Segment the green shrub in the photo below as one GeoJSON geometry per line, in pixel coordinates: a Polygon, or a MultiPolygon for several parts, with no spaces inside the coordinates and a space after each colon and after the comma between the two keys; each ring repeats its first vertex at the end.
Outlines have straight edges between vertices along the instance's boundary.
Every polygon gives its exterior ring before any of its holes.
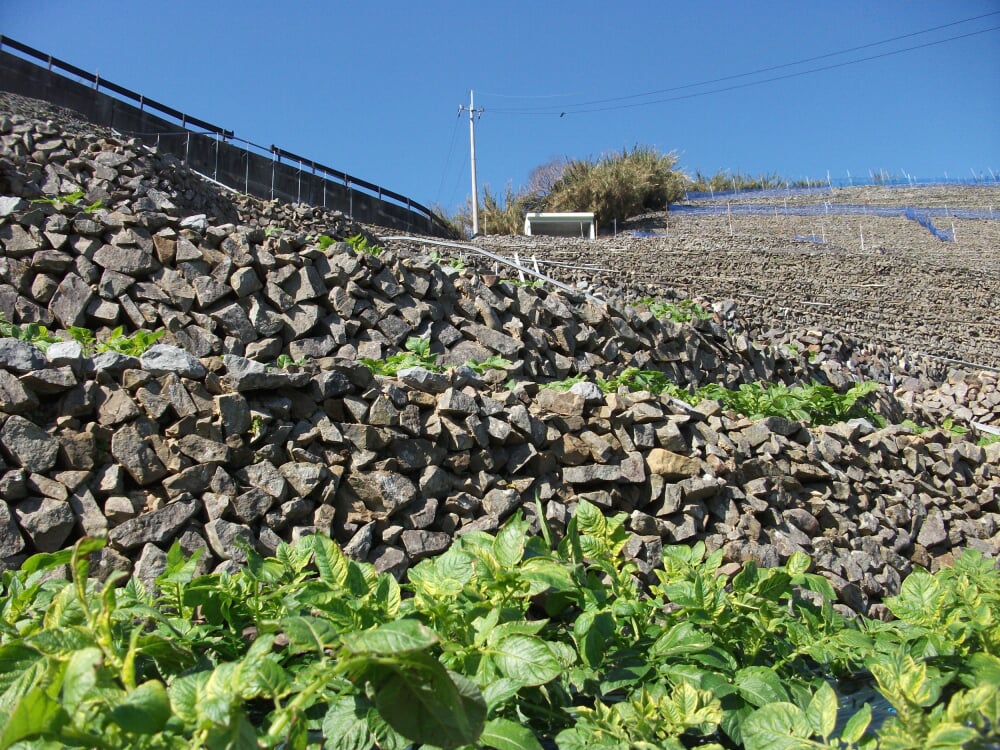
{"type": "Polygon", "coordinates": [[[669,203],[679,201],[684,195],[683,174],[676,170],[677,158],[673,153],[662,153],[653,147],[636,145],[631,150],[625,149],[605,155],[597,160],[575,160],[568,163],[564,172],[545,199],[546,210],[571,212],[592,211],[598,224],[624,219],[649,211],[662,211],[669,203]]]}

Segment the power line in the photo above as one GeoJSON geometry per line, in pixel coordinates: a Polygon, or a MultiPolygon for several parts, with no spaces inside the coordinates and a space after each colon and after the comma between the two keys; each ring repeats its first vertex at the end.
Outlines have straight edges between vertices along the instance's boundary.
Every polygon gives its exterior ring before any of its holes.
{"type": "Polygon", "coordinates": [[[462,112],[459,109],[458,116],[455,121],[451,137],[448,151],[445,163],[443,168],[438,190],[434,201],[439,203],[444,186],[448,169],[453,151],[459,124],[462,112]]]}
{"type": "Polygon", "coordinates": [[[586,113],[632,108],[698,97],[806,75],[888,57],[998,30],[998,26],[874,55],[764,79],[685,95],[629,104],[581,109],[590,105],[622,101],[703,86],[785,68],[885,44],[991,16],[1000,14],[996,11],[978,16],[871,43],[796,61],[699,82],[642,93],[565,105],[557,109],[549,107],[489,108],[490,113],[533,115],[560,115],[586,113]]]}

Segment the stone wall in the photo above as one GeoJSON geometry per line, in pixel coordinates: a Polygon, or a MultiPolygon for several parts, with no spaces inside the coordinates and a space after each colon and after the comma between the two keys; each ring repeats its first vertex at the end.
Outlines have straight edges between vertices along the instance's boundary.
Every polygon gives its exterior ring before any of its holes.
{"type": "MultiPolygon", "coordinates": [[[[682,385],[718,382],[731,386],[760,379],[848,383],[853,375],[851,343],[820,330],[816,356],[755,344],[732,307],[720,306],[714,319],[682,324],[659,320],[644,308],[525,288],[489,275],[441,267],[418,252],[357,253],[348,243],[319,244],[317,232],[339,239],[358,229],[333,213],[222,197],[167,157],[105,134],[67,134],[57,124],[8,116],[0,119],[0,308],[9,323],[49,325],[63,339],[43,350],[12,337],[0,341],[0,566],[18,566],[30,553],[62,549],[84,535],[108,535],[98,568],[131,570],[147,582],[163,568],[170,544],[204,552],[202,570],[230,570],[244,562],[247,547],[266,555],[302,534],[328,532],[352,556],[402,577],[410,564],[444,550],[454,537],[475,529],[493,530],[518,511],[560,533],[581,498],[629,517],[629,551],[649,580],[665,545],[701,540],[733,561],[752,560],[771,566],[804,549],[837,590],[843,607],[884,616],[882,601],[914,565],[936,568],[967,547],[995,556],[1000,545],[999,446],[979,447],[970,439],[939,430],[918,435],[902,426],[878,430],[863,420],[819,429],[778,418],[750,421],[707,401],[696,408],[646,393],[604,394],[590,381],[563,392],[539,386],[572,374],[611,376],[630,366],[660,370],[682,385]],[[85,350],[65,329],[82,325],[102,340],[119,324],[126,333],[163,328],[164,338],[141,356],[85,350]],[[360,359],[385,360],[413,336],[429,338],[444,374],[413,367],[392,378],[374,376],[360,359]],[[30,202],[42,195],[54,198],[80,189],[86,200],[30,202]],[[509,361],[501,370],[472,368],[495,354],[509,361]],[[282,354],[300,364],[276,366],[282,354]]],[[[900,404],[883,392],[876,408],[897,418],[900,404]]]]}

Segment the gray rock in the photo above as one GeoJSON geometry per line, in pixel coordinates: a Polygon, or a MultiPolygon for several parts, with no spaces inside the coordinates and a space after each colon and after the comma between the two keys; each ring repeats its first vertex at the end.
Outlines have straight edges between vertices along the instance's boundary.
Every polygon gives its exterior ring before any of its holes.
{"type": "Polygon", "coordinates": [[[93,359],[95,372],[105,372],[111,375],[119,375],[126,369],[139,369],[139,362],[138,358],[110,350],[99,353],[93,359]]]}
{"type": "Polygon", "coordinates": [[[221,419],[223,430],[227,436],[236,435],[243,435],[251,428],[251,415],[249,405],[245,397],[238,393],[221,394],[215,397],[215,404],[221,419]]]}
{"type": "Polygon", "coordinates": [[[409,559],[405,552],[395,547],[381,546],[374,550],[371,561],[378,573],[388,573],[398,580],[402,577],[409,565],[409,559]]]}
{"type": "Polygon", "coordinates": [[[347,483],[370,510],[384,514],[388,517],[411,504],[417,496],[418,489],[411,480],[399,473],[387,471],[373,471],[361,474],[351,473],[347,478],[347,483]]]}
{"type": "Polygon", "coordinates": [[[288,484],[281,472],[270,461],[262,461],[245,467],[237,475],[251,486],[261,490],[279,502],[283,501],[288,493],[288,484]]]}
{"type": "Polygon", "coordinates": [[[254,548],[254,535],[249,526],[234,523],[221,519],[209,521],[205,526],[205,532],[208,543],[213,553],[222,560],[230,560],[242,564],[246,563],[247,559],[245,547],[254,548]]]}
{"type": "Polygon", "coordinates": [[[430,531],[422,529],[402,531],[401,540],[407,555],[410,559],[411,563],[415,563],[430,556],[442,553],[450,546],[452,540],[449,534],[442,532],[430,531]]]}
{"type": "Polygon", "coordinates": [[[156,510],[139,515],[120,524],[109,531],[109,539],[117,548],[127,551],[148,543],[168,546],[170,542],[202,508],[201,502],[193,498],[182,498],[171,502],[156,510]]]}
{"type": "Polygon", "coordinates": [[[377,524],[373,521],[365,524],[354,534],[349,542],[343,546],[343,551],[346,556],[352,559],[360,562],[365,561],[370,551],[374,539],[375,525],[377,524]]]}
{"type": "Polygon", "coordinates": [[[49,303],[49,309],[62,324],[66,328],[83,325],[85,321],[87,307],[92,298],[91,288],[77,274],[69,273],[62,279],[49,303]]]}
{"type": "Polygon", "coordinates": [[[3,406],[3,411],[14,414],[22,414],[29,413],[39,407],[39,400],[33,390],[26,388],[24,383],[14,375],[6,370],[0,368],[0,402],[3,406]]]}
{"type": "Polygon", "coordinates": [[[59,444],[57,440],[32,422],[18,415],[11,415],[0,429],[0,444],[11,457],[26,471],[36,473],[45,473],[54,467],[57,459],[59,444]]]}
{"type": "Polygon", "coordinates": [[[475,399],[471,396],[462,391],[452,388],[448,388],[437,397],[437,407],[440,412],[451,415],[465,416],[469,416],[477,414],[479,409],[475,399]]]}
{"type": "Polygon", "coordinates": [[[482,499],[482,509],[488,514],[502,521],[521,505],[521,499],[519,493],[513,489],[501,489],[497,488],[489,491],[482,499]]]}
{"type": "Polygon", "coordinates": [[[309,374],[304,372],[296,373],[291,373],[286,370],[267,368],[264,364],[235,355],[228,354],[223,357],[227,372],[226,377],[236,391],[241,392],[255,390],[272,390],[287,386],[297,387],[305,384],[310,378],[309,374]]]}
{"type": "Polygon", "coordinates": [[[163,344],[154,344],[140,356],[139,361],[142,369],[156,376],[173,373],[181,377],[192,379],[203,379],[207,372],[205,367],[198,359],[179,347],[163,344]]]}
{"type": "Polygon", "coordinates": [[[245,523],[253,523],[265,514],[275,502],[275,498],[267,493],[257,488],[252,488],[233,499],[231,505],[233,512],[237,519],[245,523]]]}
{"type": "Polygon", "coordinates": [[[140,486],[146,486],[161,479],[167,475],[167,470],[157,455],[133,424],[126,424],[117,430],[112,437],[111,444],[111,452],[114,457],[128,472],[140,486]]]}
{"type": "Polygon", "coordinates": [[[13,338],[0,338],[0,368],[19,374],[40,369],[46,366],[45,354],[36,346],[28,342],[13,338]]]}
{"type": "Polygon", "coordinates": [[[143,547],[139,557],[136,561],[133,570],[134,575],[138,578],[147,592],[153,593],[155,589],[155,579],[167,569],[167,557],[165,552],[152,543],[147,543],[143,547]]]}
{"type": "Polygon", "coordinates": [[[920,528],[917,538],[917,543],[927,548],[933,547],[948,540],[948,534],[945,524],[943,515],[940,509],[936,508],[931,508],[928,512],[920,528]]]}
{"type": "Polygon", "coordinates": [[[291,486],[297,496],[304,498],[313,493],[329,476],[329,471],[321,464],[302,462],[288,462],[279,467],[280,472],[291,486]]]}
{"type": "Polygon", "coordinates": [[[176,444],[181,453],[202,464],[217,463],[225,464],[229,462],[231,454],[231,450],[229,446],[223,443],[208,439],[195,434],[190,434],[180,438],[176,444]]]}
{"type": "Polygon", "coordinates": [[[78,529],[84,536],[102,536],[106,534],[108,527],[108,522],[97,503],[91,491],[85,488],[79,490],[70,496],[68,501],[75,517],[78,529]]]}
{"type": "Polygon", "coordinates": [[[104,245],[95,253],[93,261],[103,268],[117,272],[135,278],[143,278],[159,268],[160,264],[153,252],[148,252],[139,247],[126,246],[104,245]]]}
{"type": "Polygon", "coordinates": [[[523,343],[512,337],[477,323],[469,323],[463,326],[463,332],[467,337],[498,354],[512,361],[518,359],[523,343]]]}
{"type": "Polygon", "coordinates": [[[564,467],[562,473],[563,481],[569,484],[591,484],[597,482],[617,482],[621,480],[621,471],[620,466],[613,464],[588,464],[580,466],[564,467]]]}
{"type": "Polygon", "coordinates": [[[40,552],[54,552],[60,550],[75,526],[75,518],[69,502],[46,497],[47,498],[30,498],[19,503],[14,510],[19,524],[32,543],[35,549],[40,552]]]}
{"type": "Polygon", "coordinates": [[[396,378],[406,385],[417,390],[428,393],[442,394],[450,387],[451,383],[449,376],[443,373],[435,373],[420,367],[412,367],[399,370],[396,378]]]}
{"type": "Polygon", "coordinates": [[[20,531],[11,513],[6,500],[0,499],[0,559],[9,558],[22,552],[25,548],[25,543],[20,531]]]}

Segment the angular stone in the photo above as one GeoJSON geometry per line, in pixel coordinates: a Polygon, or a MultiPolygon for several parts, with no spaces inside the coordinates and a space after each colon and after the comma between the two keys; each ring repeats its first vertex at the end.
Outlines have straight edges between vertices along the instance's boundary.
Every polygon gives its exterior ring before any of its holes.
{"type": "Polygon", "coordinates": [[[916,542],[926,548],[930,548],[943,543],[948,540],[948,533],[941,510],[935,507],[929,510],[921,525],[916,542]]]}
{"type": "Polygon", "coordinates": [[[518,507],[521,505],[521,498],[519,493],[513,489],[503,489],[495,488],[486,493],[482,500],[482,509],[488,514],[495,517],[500,520],[504,519],[518,507]]]}
{"type": "Polygon", "coordinates": [[[394,472],[378,470],[361,474],[353,473],[346,478],[351,488],[370,510],[383,513],[388,517],[410,504],[416,499],[418,490],[412,481],[403,475],[394,472]]]}
{"type": "Polygon", "coordinates": [[[563,481],[569,484],[589,484],[597,482],[618,482],[622,478],[620,465],[612,464],[587,464],[573,467],[564,467],[562,471],[563,481]]]}
{"type": "Polygon", "coordinates": [[[241,479],[245,479],[248,484],[263,491],[279,502],[283,501],[288,493],[288,484],[279,470],[270,461],[261,461],[243,468],[238,474],[241,479]]]}
{"type": "Polygon", "coordinates": [[[49,309],[61,323],[64,328],[83,325],[85,321],[87,308],[92,298],[91,287],[73,272],[65,276],[56,289],[54,294],[49,302],[49,309]]]}
{"type": "Polygon", "coordinates": [[[26,388],[24,383],[11,373],[4,369],[0,369],[0,401],[3,411],[14,414],[22,414],[31,412],[39,406],[39,399],[31,389],[26,388]]]}
{"type": "Polygon", "coordinates": [[[417,390],[428,393],[442,394],[450,387],[451,381],[449,375],[442,373],[435,373],[420,367],[403,368],[397,372],[397,379],[406,385],[417,390]]]}
{"type": "Polygon", "coordinates": [[[233,499],[231,505],[233,512],[237,519],[245,523],[253,523],[267,512],[275,502],[275,498],[260,489],[253,488],[233,499]]]}
{"type": "Polygon", "coordinates": [[[561,391],[550,388],[541,389],[536,398],[536,403],[541,410],[567,417],[582,416],[586,400],[582,395],[568,391],[561,391]]]}
{"type": "Polygon", "coordinates": [[[448,549],[452,540],[450,535],[444,532],[429,531],[424,529],[417,529],[403,531],[401,537],[402,542],[407,555],[412,563],[443,552],[448,549]]]}
{"type": "Polygon", "coordinates": [[[25,542],[5,500],[0,499],[0,560],[11,557],[20,553],[25,549],[25,542]]]}
{"type": "Polygon", "coordinates": [[[57,440],[32,422],[18,415],[11,415],[0,429],[0,444],[19,466],[32,473],[45,473],[54,467],[58,456],[59,444],[57,440]]]}
{"type": "Polygon", "coordinates": [[[221,519],[216,519],[205,524],[205,532],[208,543],[213,553],[221,559],[234,561],[241,564],[247,563],[247,556],[244,547],[254,548],[254,535],[249,526],[234,523],[221,519]]]}
{"type": "Polygon", "coordinates": [[[143,278],[159,268],[160,263],[152,252],[148,252],[138,247],[132,247],[109,245],[103,245],[94,255],[93,261],[103,268],[110,270],[135,278],[143,278]]]}
{"type": "Polygon", "coordinates": [[[69,537],[75,524],[75,517],[68,501],[45,497],[47,498],[29,498],[16,505],[15,512],[19,524],[38,552],[57,552],[69,537]]]}
{"type": "Polygon", "coordinates": [[[245,397],[238,393],[221,394],[215,397],[215,404],[221,419],[223,430],[227,436],[236,435],[242,435],[250,429],[251,423],[251,415],[249,405],[245,397]]]}
{"type": "Polygon", "coordinates": [[[468,323],[463,326],[463,332],[467,337],[491,350],[512,361],[518,359],[523,344],[519,340],[483,325],[475,323],[468,323]]]}
{"type": "Polygon", "coordinates": [[[154,344],[141,355],[139,359],[141,367],[146,371],[156,376],[172,373],[184,378],[195,379],[204,379],[207,370],[198,359],[179,347],[163,344],[154,344]]]}
{"type": "Polygon", "coordinates": [[[223,443],[208,439],[196,434],[190,434],[179,438],[176,444],[181,453],[202,464],[218,463],[225,464],[229,462],[231,454],[231,450],[229,446],[223,443]]]}
{"type": "Polygon", "coordinates": [[[167,475],[168,471],[148,442],[140,434],[133,424],[126,424],[117,430],[112,437],[111,444],[111,452],[114,457],[128,472],[140,486],[145,486],[153,483],[167,475]]]}
{"type": "Polygon", "coordinates": [[[0,338],[0,367],[13,373],[20,374],[44,368],[46,364],[45,354],[36,346],[28,342],[13,338],[0,338]]]}
{"type": "Polygon", "coordinates": [[[21,382],[30,389],[33,393],[41,395],[50,395],[65,391],[75,386],[78,381],[71,367],[67,366],[52,367],[27,373],[21,377],[21,382]]]}
{"type": "Polygon", "coordinates": [[[171,502],[156,510],[141,514],[116,526],[109,531],[109,540],[120,549],[127,551],[148,543],[167,545],[202,508],[202,502],[193,498],[182,498],[171,502]]]}
{"type": "Polygon", "coordinates": [[[479,409],[475,399],[464,392],[453,388],[449,388],[440,395],[437,400],[437,405],[438,411],[448,414],[455,415],[468,416],[477,414],[479,409]]]}
{"type": "Polygon", "coordinates": [[[307,497],[323,483],[329,476],[329,472],[326,467],[321,464],[302,462],[288,462],[280,466],[279,470],[291,486],[297,496],[303,498],[307,497]]]}
{"type": "Polygon", "coordinates": [[[224,358],[224,363],[227,369],[227,378],[235,390],[241,392],[255,390],[271,390],[280,388],[284,386],[302,386],[311,378],[307,372],[292,373],[283,369],[269,369],[264,364],[239,356],[226,354],[224,358]]]}
{"type": "Polygon", "coordinates": [[[654,448],[646,455],[646,463],[651,474],[657,474],[669,480],[674,480],[699,475],[701,471],[701,464],[698,460],[660,448],[654,448]]]}

